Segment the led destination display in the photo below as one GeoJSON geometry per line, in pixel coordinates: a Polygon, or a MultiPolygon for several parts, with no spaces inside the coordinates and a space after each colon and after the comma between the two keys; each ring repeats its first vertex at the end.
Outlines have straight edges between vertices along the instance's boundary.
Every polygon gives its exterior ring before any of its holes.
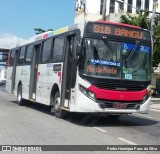
{"type": "Polygon", "coordinates": [[[150,36],[148,32],[146,31],[139,30],[138,28],[124,27],[116,25],[105,24],[97,23],[89,23],[87,28],[87,32],[92,33],[106,34],[111,35],[126,37],[132,38],[135,39],[150,40],[150,36]]]}

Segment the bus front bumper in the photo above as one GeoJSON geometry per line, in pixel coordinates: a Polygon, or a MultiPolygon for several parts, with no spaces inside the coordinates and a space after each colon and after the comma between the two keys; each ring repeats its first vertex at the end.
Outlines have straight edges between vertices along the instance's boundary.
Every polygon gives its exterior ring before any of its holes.
{"type": "MultiPolygon", "coordinates": [[[[104,107],[103,109],[99,102],[96,102],[87,97],[82,94],[76,99],[76,101],[72,104],[70,106],[70,111],[73,112],[102,112],[112,114],[126,114],[139,113],[143,113],[145,114],[149,112],[150,100],[150,98],[149,98],[142,104],[137,104],[137,107],[133,108],[134,109],[128,108],[116,108],[119,106],[111,107],[104,107]]],[[[134,104],[129,102],[127,103],[128,102],[123,103],[126,104],[126,103],[130,105],[130,104],[134,104]]],[[[121,104],[123,104],[122,102],[121,104]]]]}

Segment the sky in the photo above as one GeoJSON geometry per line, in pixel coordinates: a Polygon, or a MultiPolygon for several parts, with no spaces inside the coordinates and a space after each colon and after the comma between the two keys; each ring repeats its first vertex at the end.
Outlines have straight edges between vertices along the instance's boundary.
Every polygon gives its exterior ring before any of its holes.
{"type": "Polygon", "coordinates": [[[34,27],[35,28],[41,28],[45,30],[51,29],[55,30],[59,28],[61,28],[68,25],[72,25],[74,23],[75,11],[75,0],[0,0],[0,48],[3,47],[10,48],[14,47],[17,43],[35,35],[34,27]]]}

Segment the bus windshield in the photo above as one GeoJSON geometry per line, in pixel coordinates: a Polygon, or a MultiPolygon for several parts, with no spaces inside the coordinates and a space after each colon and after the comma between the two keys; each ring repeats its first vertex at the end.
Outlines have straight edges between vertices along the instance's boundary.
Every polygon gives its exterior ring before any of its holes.
{"type": "Polygon", "coordinates": [[[146,81],[150,80],[150,52],[151,48],[148,46],[143,46],[138,43],[133,44],[115,41],[109,41],[105,39],[99,39],[85,38],[83,42],[83,45],[82,54],[79,67],[80,69],[80,73],[90,76],[92,76],[100,78],[111,78],[129,80],[142,81],[146,81]]]}

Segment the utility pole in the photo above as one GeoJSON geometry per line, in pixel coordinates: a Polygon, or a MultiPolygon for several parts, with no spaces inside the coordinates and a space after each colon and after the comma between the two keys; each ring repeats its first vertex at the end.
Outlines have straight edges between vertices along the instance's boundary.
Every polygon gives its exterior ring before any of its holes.
{"type": "Polygon", "coordinates": [[[153,0],[153,7],[151,21],[151,28],[150,33],[151,31],[151,35],[153,38],[155,25],[155,21],[156,13],[155,15],[156,11],[156,6],[157,0],[153,0]]]}
{"type": "Polygon", "coordinates": [[[106,18],[106,6],[107,0],[103,0],[103,7],[102,14],[102,18],[105,22],[106,18]]]}

